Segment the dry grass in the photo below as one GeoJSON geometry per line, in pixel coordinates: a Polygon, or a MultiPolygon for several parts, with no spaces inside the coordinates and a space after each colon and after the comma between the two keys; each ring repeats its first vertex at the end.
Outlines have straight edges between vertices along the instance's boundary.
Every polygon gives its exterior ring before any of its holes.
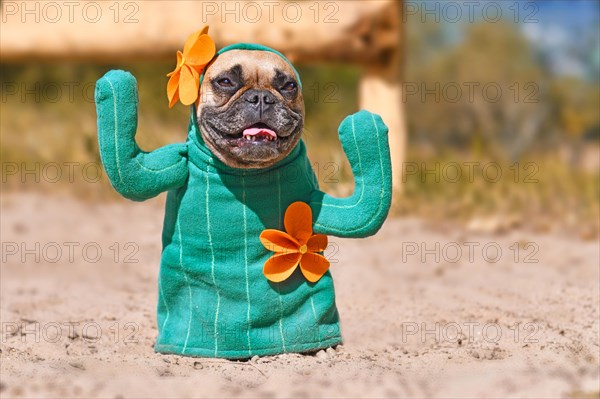
{"type": "Polygon", "coordinates": [[[540,155],[514,163],[500,162],[489,159],[470,159],[464,156],[460,156],[420,160],[411,153],[412,161],[406,162],[403,176],[404,190],[394,210],[397,215],[418,215],[435,220],[455,221],[476,230],[497,231],[518,227],[523,227],[542,232],[560,230],[578,235],[583,239],[597,238],[599,232],[600,204],[600,185],[598,171],[592,172],[574,168],[561,161],[557,155],[540,155]],[[426,169],[437,173],[421,173],[426,169]],[[416,165],[419,171],[412,172],[416,165]],[[456,170],[460,171],[458,180],[456,170]]]}
{"type": "MultiPolygon", "coordinates": [[[[96,114],[92,99],[94,82],[107,69],[116,67],[131,70],[139,82],[140,111],[138,140],[142,149],[151,150],[166,144],[185,140],[189,110],[181,105],[168,110],[163,84],[156,84],[172,66],[166,63],[102,66],[92,65],[2,66],[3,85],[14,83],[20,88],[32,89],[38,81],[42,95],[19,93],[4,97],[0,124],[3,189],[7,190],[38,189],[50,191],[66,190],[81,198],[103,200],[117,197],[104,174],[97,182],[86,179],[83,170],[89,162],[99,166],[96,132],[96,114]],[[44,168],[59,163],[63,176],[57,183],[44,178],[44,168]],[[62,87],[63,95],[54,102],[51,87],[58,85],[62,87]],[[73,96],[68,95],[64,81],[77,83],[73,96]],[[40,178],[38,182],[33,174],[23,175],[24,170],[38,167],[40,178]],[[67,162],[75,163],[72,179],[68,178],[67,162]],[[19,169],[17,175],[7,174],[6,168],[15,166],[19,169]]],[[[459,223],[474,229],[496,231],[521,226],[540,231],[561,230],[588,239],[597,237],[599,232],[600,187],[597,167],[589,171],[570,166],[555,153],[532,154],[517,164],[495,161],[484,154],[476,157],[464,152],[445,151],[433,156],[417,152],[415,148],[409,146],[409,155],[403,171],[403,194],[396,195],[393,215],[419,216],[435,221],[459,223]],[[437,172],[423,175],[424,169],[435,169],[437,164],[437,172]],[[477,162],[479,166],[469,170],[469,161],[477,162]],[[501,170],[502,176],[495,182],[495,170],[501,170]],[[461,178],[455,179],[457,169],[459,165],[461,178]]],[[[322,188],[335,195],[344,196],[352,192],[352,174],[337,137],[337,126],[343,117],[356,109],[356,90],[357,70],[350,68],[324,68],[319,66],[302,70],[307,115],[305,137],[310,157],[322,188]]],[[[598,143],[594,142],[594,151],[598,152],[598,143]]]]}

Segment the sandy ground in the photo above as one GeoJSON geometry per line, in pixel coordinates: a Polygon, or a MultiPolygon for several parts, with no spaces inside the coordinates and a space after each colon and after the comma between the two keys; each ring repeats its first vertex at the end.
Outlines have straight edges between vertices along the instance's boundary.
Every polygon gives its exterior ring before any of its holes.
{"type": "Polygon", "coordinates": [[[345,345],[314,355],[290,354],[241,362],[154,354],[156,289],[162,218],[162,198],[144,203],[89,204],[61,197],[24,194],[2,196],[1,341],[1,397],[305,397],[599,397],[599,247],[597,241],[585,242],[558,235],[539,236],[517,231],[500,236],[469,233],[453,228],[432,227],[413,219],[389,220],[377,236],[362,240],[332,239],[340,249],[328,255],[339,262],[332,265],[345,345]]]}

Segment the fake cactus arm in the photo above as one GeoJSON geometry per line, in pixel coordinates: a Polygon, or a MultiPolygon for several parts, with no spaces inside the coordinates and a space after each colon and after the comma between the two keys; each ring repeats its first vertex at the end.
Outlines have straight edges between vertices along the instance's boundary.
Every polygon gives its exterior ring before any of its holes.
{"type": "Polygon", "coordinates": [[[140,201],[153,197],[164,191],[182,186],[188,177],[187,154],[187,144],[175,144],[166,146],[149,153],[142,151],[136,143],[135,136],[137,128],[138,110],[137,87],[135,78],[128,72],[117,70],[113,70],[104,75],[96,84],[95,98],[98,118],[98,134],[100,154],[102,162],[113,187],[125,197],[133,200],[140,201]]]}
{"type": "Polygon", "coordinates": [[[355,181],[354,193],[350,197],[344,198],[335,198],[318,190],[313,192],[310,203],[314,217],[314,232],[341,237],[359,238],[373,235],[379,230],[387,216],[391,202],[392,189],[391,166],[388,139],[388,129],[380,117],[364,110],[346,117],[339,127],[339,136],[344,150],[352,168],[355,181]]]}

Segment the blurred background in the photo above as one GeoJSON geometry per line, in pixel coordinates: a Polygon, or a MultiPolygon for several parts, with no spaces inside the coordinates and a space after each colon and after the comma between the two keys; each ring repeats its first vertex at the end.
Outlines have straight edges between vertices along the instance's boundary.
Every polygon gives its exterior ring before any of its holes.
{"type": "Polygon", "coordinates": [[[0,156],[1,160],[0,397],[538,397],[599,398],[599,385],[600,141],[600,9],[599,1],[394,1],[259,1],[0,1],[0,156]],[[336,133],[341,119],[363,107],[380,114],[389,127],[395,190],[391,215],[376,236],[360,240],[331,238],[330,256],[336,287],[336,302],[343,322],[344,345],[312,355],[287,354],[243,362],[155,355],[157,286],[165,194],[141,204],[123,199],[112,189],[100,163],[96,133],[95,82],[111,68],[129,69],[139,82],[138,144],[146,151],[186,139],[189,108],[179,104],[169,110],[166,92],[167,78],[188,35],[207,24],[218,48],[237,42],[258,42],[282,51],[300,70],[306,107],[305,142],[321,187],[331,195],[346,196],[354,190],[351,173],[336,133]]]}
{"type": "Polygon", "coordinates": [[[542,231],[566,231],[588,239],[598,237],[599,206],[600,74],[599,9],[598,1],[446,2],[285,2],[268,14],[254,3],[236,2],[228,9],[216,2],[130,2],[110,3],[80,2],[72,9],[43,2],[21,3],[2,0],[1,126],[2,190],[64,190],[86,200],[117,198],[99,167],[93,94],[95,81],[111,68],[128,69],[138,78],[140,105],[138,142],[147,151],[169,143],[185,140],[188,109],[180,104],[170,111],[166,99],[166,74],[174,68],[175,53],[190,32],[208,23],[219,47],[238,41],[259,41],[280,49],[296,63],[302,75],[307,116],[305,138],[321,185],[334,194],[345,195],[352,191],[351,174],[337,139],[337,126],[343,117],[363,106],[382,114],[392,128],[396,192],[393,214],[430,218],[437,223],[458,222],[472,229],[496,231],[519,226],[542,231]],[[169,22],[156,24],[157,13],[169,22]],[[373,94],[378,85],[389,92],[373,94]]]}

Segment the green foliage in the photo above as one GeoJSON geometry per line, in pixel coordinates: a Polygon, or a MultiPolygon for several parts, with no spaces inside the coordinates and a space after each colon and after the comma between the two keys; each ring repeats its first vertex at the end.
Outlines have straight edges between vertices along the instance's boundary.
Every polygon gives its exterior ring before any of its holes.
{"type": "Polygon", "coordinates": [[[435,220],[454,220],[468,224],[475,220],[496,219],[499,224],[524,225],[544,231],[555,228],[597,237],[600,212],[600,194],[597,160],[589,163],[589,153],[598,154],[598,142],[589,143],[590,139],[597,139],[600,128],[600,86],[597,80],[589,82],[582,77],[555,77],[516,25],[509,22],[444,25],[410,19],[407,28],[407,45],[405,101],[410,144],[406,166],[417,164],[420,172],[425,168],[440,170],[430,175],[404,173],[404,191],[396,209],[399,214],[419,214],[435,220]],[[504,174],[499,180],[492,182],[484,178],[480,169],[472,182],[467,179],[469,161],[497,165],[504,174]],[[521,170],[519,178],[515,180],[515,165],[534,165],[536,169],[535,182],[524,181],[524,176],[529,170],[521,170]],[[463,178],[455,182],[444,178],[443,168],[452,164],[458,164],[463,178]],[[501,94],[496,100],[494,87],[501,88],[501,94]],[[457,98],[454,87],[463,90],[457,98]]]}
{"type": "Polygon", "coordinates": [[[405,98],[409,132],[439,148],[450,146],[456,149],[470,147],[473,153],[481,149],[496,159],[516,161],[529,152],[544,148],[550,143],[561,143],[599,130],[600,86],[597,82],[585,82],[582,77],[563,78],[550,75],[543,59],[537,56],[535,49],[526,39],[515,24],[508,22],[489,23],[481,22],[463,27],[462,40],[452,43],[445,42],[442,25],[409,21],[408,38],[408,50],[405,98]]]}

